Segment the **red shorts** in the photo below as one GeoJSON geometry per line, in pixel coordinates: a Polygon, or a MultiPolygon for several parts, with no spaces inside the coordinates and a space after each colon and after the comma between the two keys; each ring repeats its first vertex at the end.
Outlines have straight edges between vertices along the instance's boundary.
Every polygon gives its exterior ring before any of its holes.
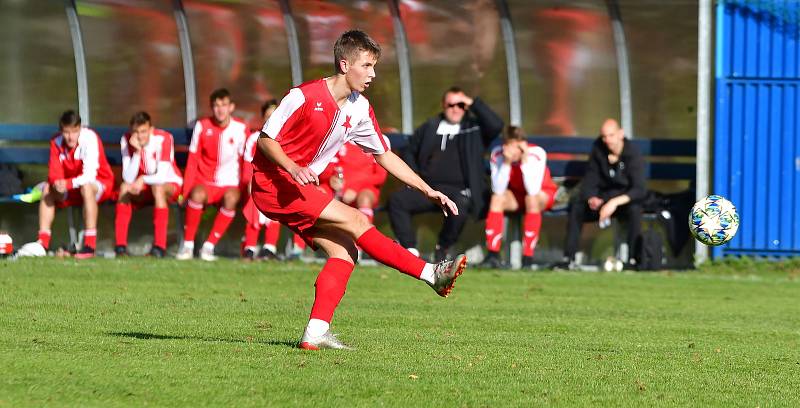
{"type": "MultiPolygon", "coordinates": [[[[79,188],[68,189],[64,195],[64,199],[55,203],[57,208],[63,208],[75,206],[83,206],[84,201],[79,188]]],[[[107,185],[96,181],[94,183],[98,186],[97,201],[99,204],[114,197],[114,190],[112,185],[107,185]]]]}
{"type": "MultiPolygon", "coordinates": [[[[136,209],[151,205],[154,203],[154,197],[150,185],[145,184],[138,197],[132,204],[136,209]]],[[[171,196],[167,197],[168,203],[173,203],[177,202],[179,197],[181,193],[181,186],[176,183],[166,183],[173,187],[173,193],[171,196]]]]}
{"type": "MultiPolygon", "coordinates": [[[[202,185],[206,193],[207,198],[206,205],[216,205],[221,203],[227,190],[233,188],[238,190],[239,186],[215,186],[215,185],[203,182],[199,182],[190,188],[188,191],[192,191],[197,185],[202,185]]],[[[186,196],[185,199],[189,199],[186,196]]]]}
{"type": "Polygon", "coordinates": [[[313,228],[322,211],[333,199],[324,189],[313,184],[299,185],[285,171],[279,170],[268,174],[260,171],[254,172],[251,196],[258,210],[272,220],[285,225],[305,240],[308,244],[312,244],[313,234],[313,228]]]}
{"type": "MultiPolygon", "coordinates": [[[[509,189],[514,196],[518,204],[520,210],[524,210],[525,206],[525,197],[527,193],[524,186],[517,186],[509,185],[509,189]]],[[[556,191],[545,189],[540,191],[547,194],[547,202],[544,209],[541,211],[546,211],[550,209],[553,205],[555,200],[555,195],[556,191]]]]}

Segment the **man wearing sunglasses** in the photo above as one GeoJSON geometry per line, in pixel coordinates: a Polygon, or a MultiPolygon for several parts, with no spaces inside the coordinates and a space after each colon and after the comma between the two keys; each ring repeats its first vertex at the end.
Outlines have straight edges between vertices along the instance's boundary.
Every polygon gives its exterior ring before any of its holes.
{"type": "MultiPolygon", "coordinates": [[[[438,261],[448,257],[450,248],[455,244],[469,216],[477,218],[485,212],[489,190],[483,156],[491,142],[502,130],[504,125],[502,119],[478,97],[471,98],[460,87],[450,87],[442,96],[442,113],[428,120],[415,130],[402,157],[431,187],[444,193],[455,202],[460,215],[445,217],[439,236],[433,260],[438,261]]],[[[432,205],[423,195],[412,189],[403,189],[391,195],[388,205],[389,216],[394,233],[401,245],[417,253],[416,233],[412,224],[412,215],[440,211],[439,207],[432,205]]]]}

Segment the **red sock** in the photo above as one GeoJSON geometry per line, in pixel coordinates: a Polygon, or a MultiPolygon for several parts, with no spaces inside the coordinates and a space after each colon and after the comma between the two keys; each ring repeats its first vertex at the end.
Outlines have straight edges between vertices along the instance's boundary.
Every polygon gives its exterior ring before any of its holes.
{"type": "Polygon", "coordinates": [[[253,247],[257,245],[258,237],[261,228],[255,226],[248,222],[245,227],[244,241],[243,245],[245,248],[249,247],[253,247]]]}
{"type": "Polygon", "coordinates": [[[165,207],[166,208],[154,208],[153,213],[154,237],[154,246],[162,249],[166,249],[167,243],[167,231],[169,220],[169,209],[165,207]]]}
{"type": "Polygon", "coordinates": [[[279,238],[281,224],[275,221],[269,221],[265,229],[265,244],[270,245],[277,247],[277,245],[279,238]]]}
{"type": "Polygon", "coordinates": [[[493,212],[488,213],[486,221],[485,233],[486,235],[486,246],[488,251],[493,252],[499,252],[501,248],[504,223],[504,214],[501,212],[493,212]]]}
{"type": "Polygon", "coordinates": [[[542,219],[541,213],[526,213],[524,219],[524,223],[523,227],[524,231],[523,242],[523,256],[533,257],[535,247],[538,242],[542,219]]]}
{"type": "Polygon", "coordinates": [[[38,241],[45,249],[49,249],[50,242],[51,238],[51,231],[49,230],[40,230],[38,233],[38,241]]]}
{"type": "Polygon", "coordinates": [[[97,233],[96,229],[85,229],[84,232],[84,246],[94,249],[96,248],[96,243],[97,233]]]}
{"type": "Polygon", "coordinates": [[[372,208],[366,207],[361,207],[357,209],[368,217],[368,219],[370,224],[374,223],[373,222],[374,216],[374,211],[372,208]]]}
{"type": "Polygon", "coordinates": [[[219,240],[225,232],[229,226],[236,214],[235,210],[228,210],[224,208],[220,208],[216,217],[214,221],[211,232],[207,240],[211,244],[216,245],[219,240]]]}
{"type": "Polygon", "coordinates": [[[356,244],[371,257],[381,263],[396,269],[403,273],[419,279],[426,262],[412,254],[396,242],[388,238],[380,232],[373,226],[366,232],[357,239],[356,244]]]}
{"type": "Polygon", "coordinates": [[[196,233],[200,223],[203,210],[203,204],[188,200],[186,207],[184,234],[184,241],[189,242],[194,242],[196,233]]]}
{"type": "Polygon", "coordinates": [[[310,317],[312,319],[319,319],[330,323],[335,310],[345,293],[347,283],[354,268],[353,264],[342,259],[336,258],[329,258],[316,279],[315,288],[315,298],[310,317]]]}
{"type": "Polygon", "coordinates": [[[301,250],[299,251],[305,250],[306,246],[306,242],[303,239],[303,238],[296,234],[295,234],[293,238],[293,243],[296,249],[301,250]]]}
{"type": "Polygon", "coordinates": [[[115,223],[115,237],[117,246],[127,246],[128,231],[132,213],[132,205],[128,203],[117,202],[116,206],[115,223]]]}

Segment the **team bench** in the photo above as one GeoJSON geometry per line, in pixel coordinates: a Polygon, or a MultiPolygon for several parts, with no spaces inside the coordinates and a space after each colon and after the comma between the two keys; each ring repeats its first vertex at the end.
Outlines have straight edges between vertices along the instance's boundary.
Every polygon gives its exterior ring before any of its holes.
{"type": "MultiPolygon", "coordinates": [[[[692,184],[696,176],[696,141],[692,139],[648,139],[639,138],[631,140],[641,151],[645,159],[645,173],[648,181],[661,183],[670,182],[692,184]]],[[[548,155],[548,165],[552,175],[559,184],[566,187],[565,191],[571,191],[584,175],[588,165],[588,156],[597,137],[535,136],[530,136],[527,140],[544,148],[548,155]]],[[[567,215],[568,196],[566,200],[558,200],[554,208],[544,214],[547,217],[562,217],[567,215]]],[[[399,134],[389,134],[393,149],[401,150],[407,146],[407,135],[399,134]]],[[[505,224],[510,229],[507,235],[512,242],[514,236],[519,236],[519,221],[513,217],[505,224]]],[[[656,220],[657,214],[645,212],[643,220],[650,221],[656,220]]],[[[490,149],[501,143],[497,139],[490,149]]],[[[617,244],[621,243],[620,237],[617,237],[617,244]]],[[[684,190],[688,186],[681,186],[684,190]]],[[[509,248],[513,245],[505,245],[509,248]]]]}

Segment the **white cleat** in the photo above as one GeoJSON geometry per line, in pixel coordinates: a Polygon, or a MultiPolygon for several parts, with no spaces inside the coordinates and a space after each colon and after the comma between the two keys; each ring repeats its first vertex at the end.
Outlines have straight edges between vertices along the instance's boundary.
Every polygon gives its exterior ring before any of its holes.
{"type": "Polygon", "coordinates": [[[341,342],[336,336],[328,330],[323,335],[316,337],[310,337],[306,331],[297,347],[299,348],[309,350],[331,349],[346,350],[354,350],[353,348],[341,342]]]}
{"type": "Polygon", "coordinates": [[[176,259],[179,260],[189,260],[193,258],[193,248],[191,248],[186,246],[182,246],[179,250],[176,255],[176,259]]]}
{"type": "Polygon", "coordinates": [[[214,255],[214,248],[205,245],[201,248],[199,256],[200,255],[201,260],[212,262],[217,260],[217,256],[214,255]]]}
{"type": "Polygon", "coordinates": [[[455,260],[449,261],[446,260],[438,263],[434,266],[434,283],[429,284],[436,292],[439,295],[446,298],[450,293],[454,285],[456,280],[463,272],[467,265],[467,259],[465,255],[461,254],[456,257],[455,260]]]}

